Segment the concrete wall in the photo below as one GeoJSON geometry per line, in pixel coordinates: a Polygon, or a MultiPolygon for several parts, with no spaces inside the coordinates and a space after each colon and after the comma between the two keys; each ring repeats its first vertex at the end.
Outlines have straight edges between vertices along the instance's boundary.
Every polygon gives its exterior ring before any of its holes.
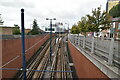
{"type": "MultiPolygon", "coordinates": [[[[21,39],[5,39],[7,40],[2,40],[2,68],[20,68],[22,66],[21,51],[21,39]]],[[[43,35],[39,36],[30,38],[26,38],[25,41],[26,55],[26,59],[28,60],[39,48],[49,37],[49,35],[43,35]]],[[[11,78],[15,75],[17,71],[7,70],[2,70],[2,77],[5,78],[11,78]]]]}
{"type": "Polygon", "coordinates": [[[76,49],[77,47],[77,51],[78,49],[80,53],[81,51],[82,55],[83,55],[88,59],[98,68],[105,74],[110,78],[119,78],[120,76],[119,69],[120,65],[119,60],[120,53],[119,55],[120,51],[119,42],[120,42],[119,40],[115,40],[112,38],[111,40],[109,39],[96,38],[90,37],[79,36],[77,35],[69,34],[69,40],[76,49]]]}
{"type": "Polygon", "coordinates": [[[97,80],[97,78],[106,78],[105,80],[107,80],[108,79],[109,80],[108,77],[98,68],[88,59],[79,51],[69,42],[68,44],[70,49],[71,54],[74,64],[78,77],[79,78],[91,78],[91,79],[92,80],[92,78],[96,78],[96,79],[97,80]]]}

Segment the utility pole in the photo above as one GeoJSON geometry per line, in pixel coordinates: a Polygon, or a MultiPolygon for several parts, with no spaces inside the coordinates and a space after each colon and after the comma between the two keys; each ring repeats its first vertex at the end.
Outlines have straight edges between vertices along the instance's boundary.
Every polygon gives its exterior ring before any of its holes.
{"type": "Polygon", "coordinates": [[[52,20],[56,20],[56,18],[51,19],[47,18],[46,19],[46,20],[50,20],[50,54],[49,61],[52,62],[51,58],[52,54],[52,20]]]}
{"type": "Polygon", "coordinates": [[[22,38],[22,60],[23,72],[23,76],[24,80],[26,80],[26,63],[25,50],[25,37],[24,24],[24,9],[21,9],[21,22],[22,32],[22,36],[21,34],[22,38]]]}

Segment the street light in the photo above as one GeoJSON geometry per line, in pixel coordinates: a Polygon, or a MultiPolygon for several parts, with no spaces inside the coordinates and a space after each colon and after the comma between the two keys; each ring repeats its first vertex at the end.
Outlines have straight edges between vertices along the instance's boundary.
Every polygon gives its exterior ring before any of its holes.
{"type": "Polygon", "coordinates": [[[49,59],[51,63],[52,59],[51,61],[52,51],[52,20],[56,20],[56,18],[51,19],[47,18],[46,19],[46,20],[50,20],[50,59],[49,59]]]}
{"type": "Polygon", "coordinates": [[[68,38],[69,28],[69,24],[68,23],[64,23],[68,25],[68,29],[67,36],[67,40],[68,42],[68,38]]]}
{"type": "Polygon", "coordinates": [[[69,24],[68,23],[64,23],[68,25],[68,34],[69,32],[69,24]]]}

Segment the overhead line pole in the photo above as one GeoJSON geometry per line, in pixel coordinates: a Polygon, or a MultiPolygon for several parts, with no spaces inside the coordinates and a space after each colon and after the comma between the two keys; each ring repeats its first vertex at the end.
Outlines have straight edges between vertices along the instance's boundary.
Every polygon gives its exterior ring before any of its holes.
{"type": "Polygon", "coordinates": [[[50,20],[50,58],[49,59],[52,64],[51,55],[52,57],[52,20],[56,20],[56,18],[51,19],[47,18],[46,19],[46,20],[50,20]]]}
{"type": "Polygon", "coordinates": [[[50,19],[50,63],[52,60],[51,61],[52,52],[52,19],[50,19]]]}

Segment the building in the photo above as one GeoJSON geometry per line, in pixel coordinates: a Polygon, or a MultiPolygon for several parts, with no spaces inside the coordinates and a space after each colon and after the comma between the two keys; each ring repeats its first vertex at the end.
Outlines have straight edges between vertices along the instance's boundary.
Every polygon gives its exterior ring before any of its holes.
{"type": "MultiPolygon", "coordinates": [[[[112,37],[115,38],[120,38],[120,17],[114,18],[111,17],[112,23],[113,24],[112,27],[111,26],[109,33],[110,31],[109,37],[112,38],[112,37]]],[[[107,2],[106,9],[108,13],[114,6],[115,6],[120,3],[120,0],[108,0],[107,2]]]]}
{"type": "Polygon", "coordinates": [[[10,27],[3,25],[4,21],[3,21],[0,13],[0,35],[12,35],[13,33],[13,27],[10,27]]]}
{"type": "Polygon", "coordinates": [[[112,19],[114,31],[113,35],[114,33],[114,36],[112,37],[116,38],[120,38],[120,17],[117,17],[112,19]]]}
{"type": "Polygon", "coordinates": [[[13,33],[13,27],[11,27],[0,25],[0,35],[12,35],[13,33]]]}
{"type": "Polygon", "coordinates": [[[25,34],[28,34],[31,30],[32,29],[25,29],[25,34]]]}
{"type": "MultiPolygon", "coordinates": [[[[57,32],[61,33],[65,32],[65,27],[62,25],[53,24],[52,27],[52,32],[55,33],[59,33],[57,32]]],[[[50,32],[50,26],[46,27],[45,26],[45,31],[48,32],[50,32]]]]}
{"type": "Polygon", "coordinates": [[[111,8],[112,8],[118,4],[120,0],[108,0],[107,3],[106,7],[106,11],[109,12],[111,8]]]}

